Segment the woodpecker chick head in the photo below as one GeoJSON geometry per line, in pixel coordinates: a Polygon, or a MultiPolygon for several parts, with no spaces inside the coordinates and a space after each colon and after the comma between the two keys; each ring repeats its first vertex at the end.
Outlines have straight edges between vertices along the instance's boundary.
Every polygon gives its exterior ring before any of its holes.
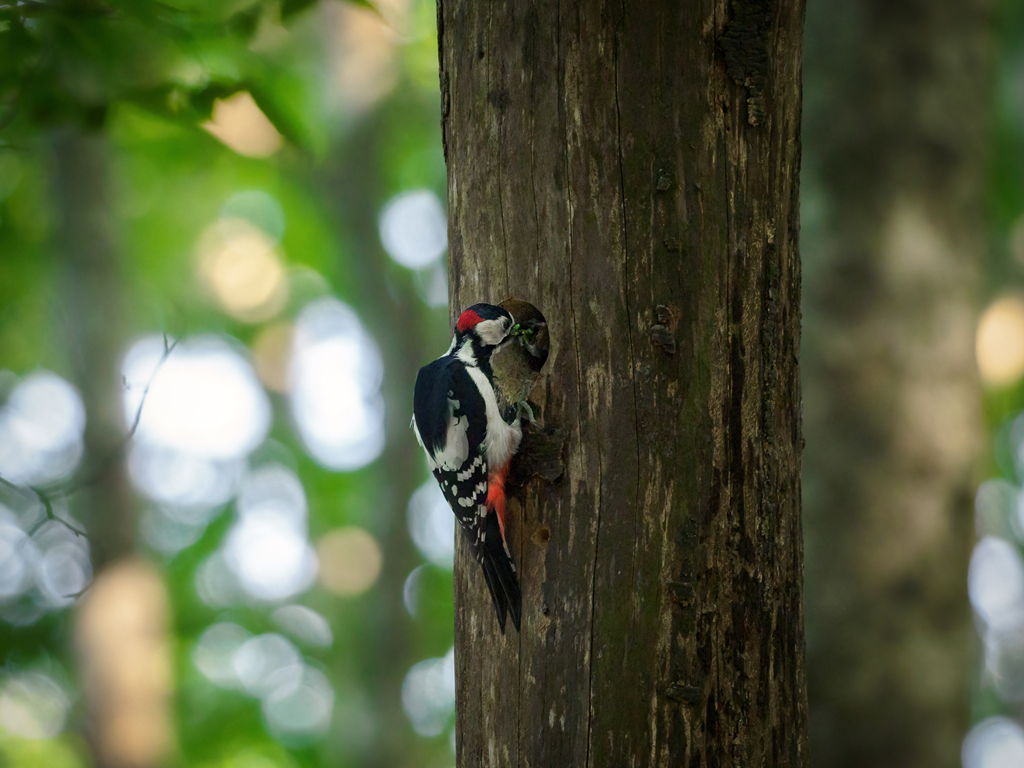
{"type": "Polygon", "coordinates": [[[499,306],[482,303],[473,305],[462,312],[456,325],[456,339],[457,345],[469,338],[477,346],[486,350],[499,346],[508,338],[515,322],[509,311],[499,306]]]}
{"type": "Polygon", "coordinates": [[[499,403],[499,407],[506,421],[510,421],[526,401],[548,356],[549,340],[547,324],[543,315],[532,304],[518,299],[507,299],[501,304],[516,320],[508,339],[492,357],[493,382],[499,403]]]}
{"type": "Polygon", "coordinates": [[[549,351],[549,337],[547,324],[544,315],[533,305],[520,299],[510,298],[502,302],[500,306],[505,309],[515,318],[516,322],[510,332],[510,336],[515,337],[523,348],[527,363],[532,371],[536,373],[540,371],[547,359],[549,351]]]}

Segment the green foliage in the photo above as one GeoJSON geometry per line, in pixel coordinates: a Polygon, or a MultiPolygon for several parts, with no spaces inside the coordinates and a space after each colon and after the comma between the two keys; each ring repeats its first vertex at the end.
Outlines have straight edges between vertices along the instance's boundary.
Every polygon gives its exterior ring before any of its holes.
{"type": "MultiPolygon", "coordinates": [[[[110,226],[114,232],[126,337],[163,331],[177,338],[203,333],[226,334],[251,347],[270,325],[290,322],[306,301],[327,291],[353,305],[382,348],[388,385],[447,345],[447,313],[421,303],[413,274],[387,260],[377,237],[376,213],[391,195],[411,187],[428,187],[444,199],[445,171],[441,152],[432,2],[414,1],[403,45],[387,42],[396,77],[389,92],[365,111],[331,105],[333,39],[328,26],[339,23],[336,10],[309,0],[127,0],[6,3],[0,0],[0,368],[21,377],[43,367],[72,379],[66,276],[54,243],[61,226],[53,171],[52,138],[67,130],[100,134],[109,150],[110,226]],[[276,250],[290,279],[291,297],[280,313],[262,323],[230,318],[201,288],[196,269],[197,246],[233,194],[254,190],[267,193],[280,205],[286,226],[276,250]],[[216,101],[246,90],[285,139],[280,151],[265,159],[239,155],[203,129],[216,101]],[[421,335],[417,361],[396,345],[408,329],[390,327],[398,306],[421,335]],[[345,164],[360,158],[360,175],[345,164]]],[[[335,692],[335,719],[327,739],[289,742],[272,734],[258,700],[239,690],[219,688],[197,670],[192,655],[201,634],[215,622],[233,621],[253,634],[283,631],[270,619],[270,607],[242,600],[226,607],[211,607],[198,596],[197,572],[221,545],[237,514],[232,503],[219,510],[198,541],[169,556],[142,544],[146,556],[159,563],[170,596],[174,646],[177,765],[229,768],[363,765],[371,755],[389,754],[407,765],[446,765],[452,762],[447,732],[432,740],[414,735],[401,712],[400,687],[405,670],[420,659],[443,656],[452,643],[451,571],[427,564],[421,584],[421,610],[412,618],[402,605],[402,582],[421,561],[405,531],[406,493],[428,478],[416,452],[396,477],[385,459],[355,472],[329,472],[309,457],[294,431],[284,397],[268,390],[275,414],[270,439],[253,462],[269,457],[295,469],[308,498],[310,539],[342,526],[360,526],[378,538],[386,565],[380,581],[363,595],[343,598],[317,586],[296,598],[328,619],[335,641],[327,648],[299,645],[306,663],[326,674],[335,692]],[[382,660],[379,648],[398,633],[400,651],[382,660]]],[[[0,621],[0,670],[15,671],[50,658],[73,672],[73,614],[55,610],[22,627],[0,621]]],[[[83,732],[86,705],[77,698],[64,735],[34,742],[0,735],[0,765],[77,767],[91,764],[83,732]]],[[[404,457],[417,448],[407,428],[408,399],[385,404],[394,421],[385,450],[404,457]]],[[[403,379],[387,392],[407,398],[412,383],[403,379]]],[[[384,18],[367,2],[358,2],[358,12],[384,18]]],[[[68,503],[74,515],[80,500],[73,496],[68,503]]],[[[0,405],[7,394],[0,380],[0,405]]]]}
{"type": "Polygon", "coordinates": [[[43,765],[49,768],[82,768],[87,765],[86,749],[81,739],[71,736],[65,736],[54,739],[26,739],[5,734],[0,730],[0,763],[8,768],[38,768],[43,765]]]}
{"type": "Polygon", "coordinates": [[[284,135],[303,146],[315,143],[312,126],[303,123],[301,99],[305,85],[287,67],[252,50],[252,43],[263,28],[279,24],[282,17],[291,18],[304,9],[267,0],[166,3],[143,0],[126,1],[70,0],[50,3],[16,3],[0,5],[0,126],[8,143],[29,138],[39,131],[69,123],[96,129],[104,126],[111,106],[130,103],[189,126],[209,117],[215,100],[246,89],[284,135]]]}

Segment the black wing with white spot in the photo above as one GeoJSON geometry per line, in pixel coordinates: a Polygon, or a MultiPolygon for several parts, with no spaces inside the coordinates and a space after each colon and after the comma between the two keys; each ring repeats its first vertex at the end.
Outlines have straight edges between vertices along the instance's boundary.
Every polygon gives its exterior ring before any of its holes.
{"type": "Polygon", "coordinates": [[[519,629],[521,596],[514,565],[502,535],[496,512],[487,506],[489,469],[484,448],[487,426],[486,410],[483,398],[460,360],[446,356],[421,369],[417,378],[414,400],[414,423],[418,437],[426,452],[431,468],[444,496],[460,523],[474,557],[482,566],[503,632],[506,614],[511,612],[515,626],[519,629]]]}

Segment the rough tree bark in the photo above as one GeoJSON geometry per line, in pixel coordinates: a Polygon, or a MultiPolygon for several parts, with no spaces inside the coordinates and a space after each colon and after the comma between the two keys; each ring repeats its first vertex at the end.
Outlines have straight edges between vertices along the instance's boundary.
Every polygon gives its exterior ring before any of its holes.
{"type": "Polygon", "coordinates": [[[858,3],[824,0],[808,12],[805,193],[805,310],[804,366],[806,405],[805,515],[807,535],[807,634],[812,753],[819,766],[958,766],[968,713],[973,631],[965,584],[972,537],[971,514],[982,428],[973,340],[979,272],[985,250],[985,148],[988,143],[988,0],[870,0],[858,3]]]}
{"type": "Polygon", "coordinates": [[[568,434],[565,475],[555,484],[532,480],[510,504],[512,543],[524,590],[522,633],[499,634],[485,586],[460,539],[456,573],[457,756],[459,766],[805,765],[807,759],[801,591],[799,327],[798,192],[802,0],[731,0],[622,4],[440,0],[438,11],[444,139],[449,178],[452,317],[463,305],[515,295],[539,306],[551,325],[552,349],[546,376],[533,393],[547,423],[561,425],[568,434]]]}

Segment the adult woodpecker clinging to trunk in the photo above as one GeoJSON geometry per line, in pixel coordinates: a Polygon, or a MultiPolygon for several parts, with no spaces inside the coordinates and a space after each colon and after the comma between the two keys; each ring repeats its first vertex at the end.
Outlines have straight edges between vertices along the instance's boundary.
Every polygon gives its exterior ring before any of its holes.
{"type": "Polygon", "coordinates": [[[505,530],[505,482],[512,457],[522,437],[518,413],[511,414],[511,423],[504,421],[492,382],[491,354],[521,331],[505,308],[488,304],[476,304],[461,312],[449,350],[440,358],[420,369],[416,380],[412,426],[445,497],[461,525],[473,555],[482,568],[503,634],[508,613],[518,631],[521,618],[521,593],[505,530]]]}

